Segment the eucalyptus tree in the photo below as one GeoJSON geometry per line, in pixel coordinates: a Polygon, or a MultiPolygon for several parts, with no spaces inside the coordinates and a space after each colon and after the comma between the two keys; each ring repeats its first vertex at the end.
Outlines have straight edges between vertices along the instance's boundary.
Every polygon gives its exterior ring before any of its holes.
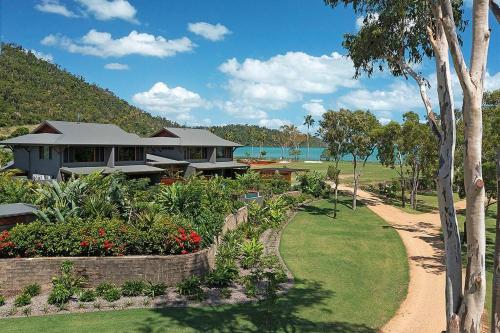
{"type": "Polygon", "coordinates": [[[307,114],[309,115],[304,116],[304,121],[303,125],[306,125],[307,127],[307,159],[309,159],[309,153],[310,147],[309,142],[310,132],[310,127],[312,127],[314,125],[315,121],[312,116],[313,115],[307,114]]]}
{"type": "Polygon", "coordinates": [[[333,159],[333,165],[329,166],[327,173],[327,176],[334,181],[334,217],[335,219],[337,214],[338,194],[338,189],[340,172],[339,163],[343,157],[348,153],[347,146],[350,132],[349,125],[350,112],[345,109],[341,109],[338,111],[329,111],[323,114],[323,118],[320,122],[319,134],[322,139],[328,146],[328,151],[330,159],[333,159]]]}
{"type": "MultiPolygon", "coordinates": [[[[477,318],[482,312],[473,304],[469,307],[470,297],[464,298],[462,288],[461,253],[460,237],[453,199],[453,172],[455,141],[456,136],[454,107],[451,82],[450,66],[448,54],[449,46],[443,21],[446,12],[437,1],[429,0],[416,1],[410,0],[377,1],[369,0],[325,0],[326,4],[334,7],[340,4],[351,5],[356,14],[364,16],[364,24],[358,32],[345,34],[343,44],[354,64],[356,78],[365,73],[370,77],[375,69],[388,70],[395,76],[413,79],[417,84],[426,111],[428,123],[438,142],[439,160],[439,168],[437,174],[437,189],[441,223],[445,242],[446,264],[446,321],[448,330],[454,329],[458,317],[477,318]],[[425,58],[432,58],[435,63],[440,114],[439,121],[433,111],[431,102],[427,92],[429,81],[415,69],[425,58]]],[[[454,20],[449,23],[457,30],[463,30],[465,26],[462,16],[461,1],[453,2],[454,20]]],[[[478,330],[469,326],[462,331],[478,330]]],[[[484,238],[480,231],[476,231],[478,236],[484,238]]]]}
{"type": "Polygon", "coordinates": [[[358,110],[353,112],[349,112],[346,125],[348,129],[346,148],[347,153],[352,156],[354,185],[352,204],[352,209],[356,211],[357,201],[357,193],[362,172],[369,158],[373,153],[377,145],[376,136],[380,124],[375,116],[369,111],[358,110]]]}
{"type": "Polygon", "coordinates": [[[277,133],[273,136],[273,140],[281,149],[281,159],[284,159],[286,148],[287,148],[289,144],[289,140],[287,135],[285,132],[285,128],[283,124],[280,128],[278,133],[277,133]]]}

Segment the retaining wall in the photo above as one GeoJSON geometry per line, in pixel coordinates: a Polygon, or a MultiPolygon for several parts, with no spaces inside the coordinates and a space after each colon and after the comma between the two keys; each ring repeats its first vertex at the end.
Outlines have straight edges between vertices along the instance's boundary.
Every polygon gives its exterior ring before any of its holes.
{"type": "Polygon", "coordinates": [[[222,232],[214,241],[213,245],[196,253],[181,255],[155,256],[154,255],[142,256],[100,257],[48,257],[26,258],[14,258],[0,259],[0,288],[6,297],[17,293],[25,286],[32,283],[39,283],[44,290],[50,289],[52,277],[60,274],[59,267],[63,261],[68,260],[74,263],[76,273],[85,277],[87,281],[86,286],[94,287],[105,280],[119,285],[128,280],[144,280],[154,282],[162,282],[170,286],[174,285],[187,277],[194,275],[202,275],[215,266],[215,257],[218,245],[223,236],[227,231],[232,230],[242,223],[247,222],[248,212],[246,207],[242,207],[235,214],[231,214],[226,217],[222,232]]]}

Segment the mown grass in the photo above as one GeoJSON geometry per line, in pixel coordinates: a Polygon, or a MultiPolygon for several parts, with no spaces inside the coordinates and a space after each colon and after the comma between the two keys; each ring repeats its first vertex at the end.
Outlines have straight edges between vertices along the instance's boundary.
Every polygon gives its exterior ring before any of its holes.
{"type": "Polygon", "coordinates": [[[258,303],[209,307],[123,310],[116,311],[58,315],[0,320],[1,333],[18,332],[268,332],[324,332],[373,333],[392,316],[405,296],[408,283],[408,268],[404,247],[396,232],[365,207],[361,207],[353,213],[346,204],[351,200],[344,198],[343,204],[339,206],[339,215],[337,219],[331,218],[332,204],[324,199],[304,208],[285,229],[280,250],[287,263],[295,274],[296,284],[287,294],[279,298],[276,304],[269,306],[262,302],[258,303]]]}
{"type": "MultiPolygon", "coordinates": [[[[397,174],[395,170],[383,166],[377,162],[368,162],[362,171],[362,175],[360,179],[360,184],[371,184],[379,182],[388,181],[394,178],[397,178],[397,174]]],[[[302,161],[298,162],[293,162],[285,164],[279,164],[279,163],[267,165],[255,166],[255,168],[272,167],[284,167],[306,169],[319,172],[325,174],[328,168],[328,166],[333,165],[333,162],[324,161],[321,163],[306,163],[302,161]]],[[[340,176],[342,184],[352,184],[353,180],[353,167],[352,162],[346,161],[341,161],[339,165],[341,171],[340,176]]]]}

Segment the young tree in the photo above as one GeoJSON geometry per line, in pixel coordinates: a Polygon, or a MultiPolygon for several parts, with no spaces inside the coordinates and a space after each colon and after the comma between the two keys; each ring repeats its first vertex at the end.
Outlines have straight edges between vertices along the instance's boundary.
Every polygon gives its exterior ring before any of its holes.
{"type": "Polygon", "coordinates": [[[357,201],[357,193],[359,185],[359,181],[363,170],[369,158],[373,153],[376,147],[376,135],[378,128],[380,125],[377,119],[371,112],[358,110],[359,111],[350,112],[347,125],[349,130],[348,137],[348,141],[346,145],[346,151],[352,156],[353,162],[354,186],[353,192],[352,209],[356,211],[357,201]]]}
{"type": "Polygon", "coordinates": [[[314,125],[315,121],[312,116],[311,114],[304,116],[304,125],[308,126],[307,127],[308,132],[307,133],[307,154],[306,158],[309,159],[309,153],[310,147],[309,143],[310,131],[309,133],[310,127],[312,127],[314,125]]]}
{"type": "Polygon", "coordinates": [[[385,166],[394,169],[398,175],[401,187],[401,204],[404,209],[406,202],[406,196],[405,192],[407,184],[406,183],[406,175],[405,160],[401,150],[400,144],[402,137],[401,127],[399,123],[392,121],[381,127],[377,135],[377,148],[378,152],[377,157],[381,164],[385,166]]]}
{"type": "Polygon", "coordinates": [[[289,141],[289,140],[286,133],[285,134],[285,130],[284,126],[280,126],[280,131],[273,136],[274,142],[280,146],[281,150],[281,159],[284,159],[285,155],[286,148],[288,147],[289,141]]]}
{"type": "Polygon", "coordinates": [[[328,167],[327,176],[334,181],[334,219],[337,215],[338,191],[339,180],[340,172],[339,163],[343,157],[348,153],[347,148],[347,143],[349,139],[349,122],[350,112],[345,109],[341,109],[338,111],[329,111],[323,114],[323,118],[320,122],[319,134],[322,139],[328,146],[328,150],[330,158],[333,159],[334,164],[328,167]]]}
{"type": "MultiPolygon", "coordinates": [[[[446,314],[447,330],[453,329],[455,318],[462,306],[461,249],[460,237],[453,200],[453,173],[455,138],[455,119],[451,85],[450,66],[448,56],[448,42],[443,23],[443,10],[437,2],[429,0],[416,1],[404,0],[382,1],[360,0],[324,0],[327,4],[334,7],[341,3],[352,6],[356,13],[365,17],[363,26],[357,33],[345,35],[344,46],[348,49],[348,53],[354,64],[357,76],[364,72],[371,76],[375,68],[383,69],[387,68],[395,76],[411,77],[417,84],[427,115],[427,120],[439,144],[439,167],[437,175],[437,187],[440,216],[445,243],[446,263],[446,314]],[[440,111],[440,123],[436,119],[427,93],[428,81],[419,73],[414,70],[413,66],[420,63],[425,58],[433,58],[436,67],[437,87],[440,111]]],[[[461,3],[457,2],[454,7],[456,14],[454,24],[461,30],[464,26],[461,15],[461,3]]]]}

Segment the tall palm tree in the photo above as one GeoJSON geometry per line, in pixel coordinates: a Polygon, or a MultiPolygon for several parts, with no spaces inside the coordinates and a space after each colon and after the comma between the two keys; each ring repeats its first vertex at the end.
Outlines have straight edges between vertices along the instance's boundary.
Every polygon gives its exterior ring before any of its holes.
{"type": "Polygon", "coordinates": [[[309,150],[310,146],[309,145],[310,127],[312,127],[315,122],[315,121],[312,116],[313,115],[307,114],[309,115],[304,116],[304,125],[308,126],[307,127],[307,159],[309,159],[309,150]]]}

